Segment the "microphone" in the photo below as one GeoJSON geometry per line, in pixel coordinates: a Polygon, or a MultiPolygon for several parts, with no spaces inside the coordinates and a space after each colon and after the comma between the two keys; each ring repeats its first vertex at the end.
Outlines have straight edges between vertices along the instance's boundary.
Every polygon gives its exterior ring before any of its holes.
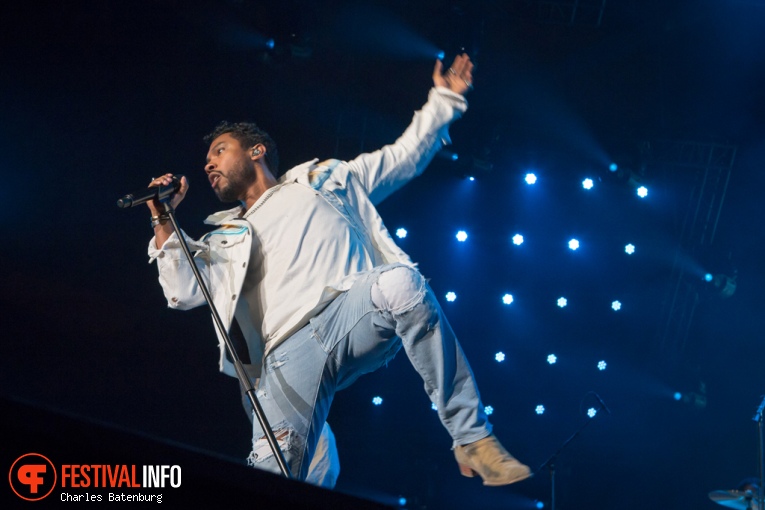
{"type": "Polygon", "coordinates": [[[154,199],[163,200],[168,197],[179,191],[181,186],[181,181],[182,175],[176,175],[172,177],[172,182],[167,186],[151,186],[135,193],[127,194],[117,201],[118,208],[127,208],[139,205],[154,199]]]}
{"type": "Polygon", "coordinates": [[[611,412],[604,402],[598,394],[594,392],[591,393],[596,397],[596,398],[604,410],[609,414],[611,414],[611,412]]]}

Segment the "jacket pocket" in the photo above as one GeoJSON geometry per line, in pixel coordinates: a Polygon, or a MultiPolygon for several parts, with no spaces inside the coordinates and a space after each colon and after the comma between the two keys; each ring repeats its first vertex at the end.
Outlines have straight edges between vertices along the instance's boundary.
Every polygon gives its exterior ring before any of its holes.
{"type": "Polygon", "coordinates": [[[226,249],[234,247],[243,242],[248,231],[247,227],[243,226],[224,226],[211,232],[210,232],[204,236],[203,240],[209,243],[213,247],[220,249],[226,249]]]}

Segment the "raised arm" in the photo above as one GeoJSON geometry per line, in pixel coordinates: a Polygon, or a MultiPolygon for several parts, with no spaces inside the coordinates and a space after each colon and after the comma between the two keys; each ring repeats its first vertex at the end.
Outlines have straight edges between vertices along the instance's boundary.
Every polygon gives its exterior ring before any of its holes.
{"type": "Polygon", "coordinates": [[[448,126],[462,115],[467,108],[467,103],[464,96],[472,87],[472,75],[473,65],[468,56],[464,54],[456,57],[451,67],[444,71],[442,63],[437,60],[433,72],[434,88],[430,91],[427,103],[416,113],[408,128],[395,142],[371,153],[363,154],[348,163],[351,172],[364,187],[372,202],[377,204],[423,171],[438,151],[445,145],[449,144],[448,126]]]}

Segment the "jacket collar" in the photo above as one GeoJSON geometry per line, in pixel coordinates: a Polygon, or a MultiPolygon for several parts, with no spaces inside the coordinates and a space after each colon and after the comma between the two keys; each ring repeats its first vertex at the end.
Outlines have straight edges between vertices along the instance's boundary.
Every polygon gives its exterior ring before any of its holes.
{"type": "Polygon", "coordinates": [[[205,224],[213,225],[217,226],[230,221],[236,219],[240,217],[243,209],[241,206],[237,206],[231,209],[217,212],[210,215],[204,220],[205,224]]]}
{"type": "MultiPolygon", "coordinates": [[[[298,182],[310,186],[309,172],[318,160],[318,157],[312,160],[294,167],[285,173],[279,180],[279,184],[283,184],[291,182],[298,182]]],[[[233,208],[217,212],[210,215],[204,220],[205,224],[213,225],[217,226],[241,217],[243,210],[242,206],[237,206],[233,208]]]]}

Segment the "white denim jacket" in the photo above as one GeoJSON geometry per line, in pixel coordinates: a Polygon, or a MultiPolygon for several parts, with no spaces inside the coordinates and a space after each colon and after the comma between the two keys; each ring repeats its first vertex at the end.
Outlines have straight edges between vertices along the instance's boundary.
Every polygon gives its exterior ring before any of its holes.
{"type": "MultiPolygon", "coordinates": [[[[372,153],[363,154],[348,162],[333,160],[318,163],[318,159],[294,167],[281,178],[279,182],[296,182],[316,190],[356,228],[366,232],[373,246],[376,265],[397,262],[413,265],[407,254],[396,245],[374,206],[422,172],[442,146],[449,143],[448,126],[468,108],[464,97],[439,86],[430,91],[428,100],[396,142],[372,153]]],[[[231,326],[250,257],[252,234],[248,221],[240,218],[243,208],[238,207],[210,215],[205,222],[218,227],[198,241],[185,237],[213,298],[214,303],[227,329],[231,326]]],[[[205,304],[204,297],[186,260],[177,237],[174,233],[160,249],[156,248],[154,238],[150,241],[148,252],[151,261],[157,260],[160,281],[169,307],[184,310],[205,304]]],[[[220,352],[219,369],[228,375],[236,377],[233,365],[225,354],[225,345],[218,331],[220,352]]],[[[342,282],[324,282],[339,291],[347,290],[354,280],[352,275],[342,282]]],[[[253,366],[244,366],[253,375],[258,371],[261,360],[252,359],[253,366]]],[[[248,345],[250,352],[262,352],[262,346],[248,345]]]]}

